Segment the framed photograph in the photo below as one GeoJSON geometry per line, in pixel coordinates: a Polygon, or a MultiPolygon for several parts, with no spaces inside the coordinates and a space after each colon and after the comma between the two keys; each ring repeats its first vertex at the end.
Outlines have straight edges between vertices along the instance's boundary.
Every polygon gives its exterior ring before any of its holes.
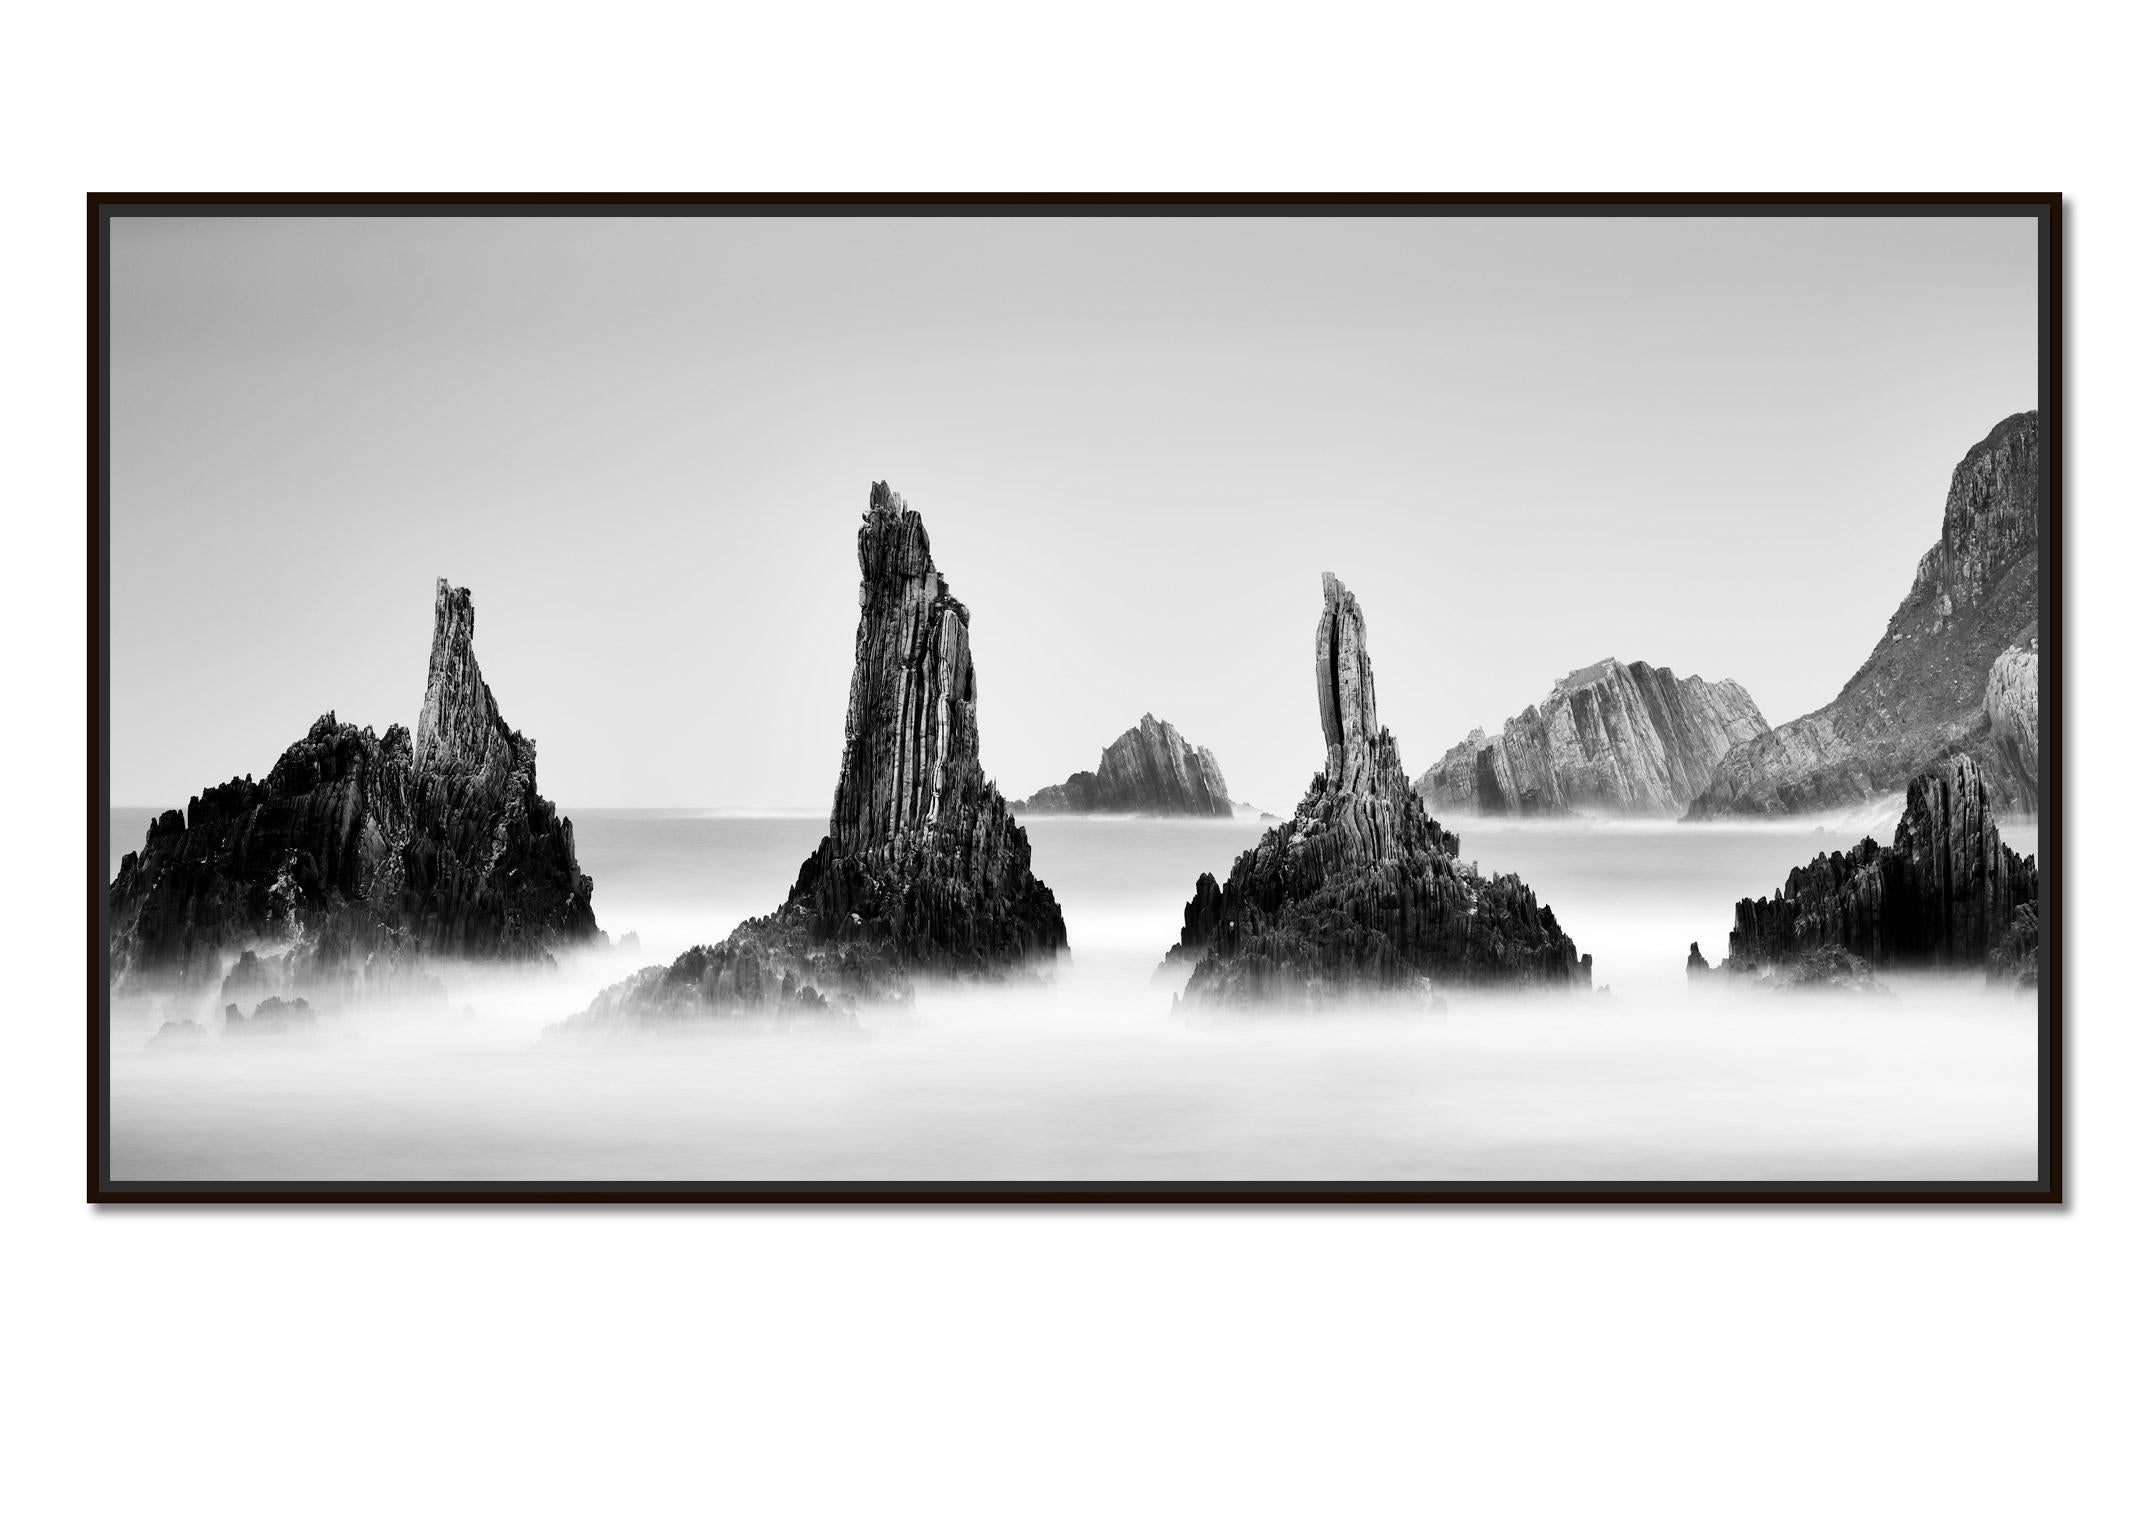
{"type": "Polygon", "coordinates": [[[499,197],[93,195],[90,199],[89,1198],[113,1201],[2057,1201],[2061,1198],[2060,197],[1958,195],[499,197]]]}

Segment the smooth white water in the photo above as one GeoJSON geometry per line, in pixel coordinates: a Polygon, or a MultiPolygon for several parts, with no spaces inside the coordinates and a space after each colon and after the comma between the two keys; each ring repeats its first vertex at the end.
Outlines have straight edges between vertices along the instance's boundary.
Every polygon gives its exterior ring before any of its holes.
{"type": "MultiPolygon", "coordinates": [[[[863,1037],[563,1043],[540,1034],[615,979],[775,906],[820,834],[819,819],[793,816],[577,812],[578,845],[608,931],[640,933],[641,956],[581,956],[548,973],[461,973],[432,1006],[332,1015],[317,1035],[146,1049],[161,1019],[220,1017],[205,1001],[122,1001],[112,1027],[112,1175],[123,1180],[1773,1179],[2032,1179],[2037,1171],[2036,1006],[1977,982],[1891,981],[1886,998],[1790,997],[1686,985],[1687,942],[1719,961],[1734,899],[1773,890],[1790,866],[1870,830],[1858,818],[1814,826],[1583,823],[1457,823],[1464,858],[1522,873],[1594,960],[1605,995],[1560,1000],[1450,995],[1447,1012],[1252,1020],[1173,1014],[1171,988],[1152,977],[1200,870],[1223,873],[1260,824],[1028,819],[1036,870],[1060,896],[1073,952],[1047,984],[925,992],[910,1013],[869,1018],[863,1037]]],[[[2009,843],[2033,851],[2034,828],[2009,827],[2009,843]]],[[[121,812],[116,829],[145,826],[147,815],[121,812]]]]}

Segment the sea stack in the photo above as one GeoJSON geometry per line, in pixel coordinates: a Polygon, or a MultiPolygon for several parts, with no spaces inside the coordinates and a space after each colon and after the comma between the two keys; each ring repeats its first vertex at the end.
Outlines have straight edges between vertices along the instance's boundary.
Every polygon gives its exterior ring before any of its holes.
{"type": "Polygon", "coordinates": [[[1458,860],[1458,839],[1430,818],[1402,768],[1394,738],[1380,726],[1364,618],[1356,599],[1332,574],[1323,573],[1323,607],[1313,644],[1316,693],[1326,748],[1325,762],[1292,817],[1269,831],[1236,861],[1224,884],[1205,872],[1185,910],[1181,940],[1166,959],[1194,963],[1183,998],[1194,1005],[1315,1005],[1366,995],[1429,994],[1436,985],[1511,984],[1587,988],[1591,966],[1527,887],[1512,874],[1486,878],[1458,860]]]}
{"type": "Polygon", "coordinates": [[[995,979],[1042,969],[1067,945],[1064,921],[1052,891],[1031,873],[1028,838],[980,767],[976,674],[969,645],[969,614],[934,564],[923,520],[886,483],[875,482],[857,539],[860,607],[843,753],[828,830],[777,911],[744,924],[722,943],[693,948],[667,967],[649,967],[601,995],[570,1027],[639,1022],[692,1022],[716,1017],[844,1011],[860,1003],[902,1001],[916,977],[995,979]]]}
{"type": "Polygon", "coordinates": [[[571,823],[536,791],[536,745],[504,722],[477,665],[470,592],[436,583],[433,640],[418,733],[393,725],[381,736],[325,713],[258,784],[250,776],[210,788],[153,821],[141,852],[126,855],[109,891],[111,978],[116,989],[216,987],[234,962],[245,974],[233,983],[256,993],[302,988],[327,999],[408,981],[430,960],[543,962],[554,951],[597,939],[590,879],[578,869],[571,823]]]}
{"type": "Polygon", "coordinates": [[[1802,982],[1818,967],[1822,981],[1846,970],[1842,961],[1883,972],[1902,969],[1985,970],[1997,980],[2033,979],[2037,970],[2038,886],[2036,860],[2006,848],[1990,811],[1983,773],[1975,761],[1961,755],[1911,783],[1891,847],[1867,838],[1849,851],[1824,855],[1790,872],[1775,896],[1738,901],[1725,970],[1766,980],[1802,982]]]}
{"type": "Polygon", "coordinates": [[[2044,502],[2043,448],[2038,413],[2024,412],[2001,421],[1958,464],[1950,481],[1939,539],[1922,558],[1913,582],[1869,657],[1829,705],[1755,737],[1727,754],[1689,811],[1694,818],[1807,814],[1902,791],[1912,780],[1961,753],[1979,763],[1991,805],[2005,813],[2032,814],[2040,803],[2034,756],[2022,757],[2018,724],[2025,697],[2034,734],[2040,576],[2038,552],[2044,502]],[[1990,710],[1997,678],[2002,716],[1990,710]],[[1999,668],[2011,650],[2028,659],[1999,668]]]}
{"type": "Polygon", "coordinates": [[[1176,727],[1145,713],[1139,722],[1103,750],[1096,772],[1078,772],[1062,783],[1039,790],[1024,801],[1012,803],[1012,811],[1028,815],[1131,815],[1232,818],[1233,806],[1216,757],[1208,748],[1190,745],[1176,727]]]}
{"type": "Polygon", "coordinates": [[[1708,783],[1716,767],[1731,750],[1768,730],[1768,724],[1743,687],[1731,680],[1678,679],[1670,669],[1608,658],[1560,678],[1542,702],[1526,708],[1494,735],[1476,729],[1416,782],[1430,810],[1489,816],[1542,816],[1578,812],[1600,815],[1678,818],[1708,783]]]}

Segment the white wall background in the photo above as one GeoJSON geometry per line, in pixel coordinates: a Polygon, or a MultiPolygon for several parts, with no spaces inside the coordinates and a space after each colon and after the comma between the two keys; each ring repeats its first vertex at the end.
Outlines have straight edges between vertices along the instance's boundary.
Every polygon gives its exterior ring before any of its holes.
{"type": "Polygon", "coordinates": [[[1705,6],[1534,9],[1503,27],[1491,9],[1095,6],[1056,15],[997,9],[775,11],[374,6],[361,16],[260,6],[21,13],[10,28],[5,329],[7,860],[4,922],[17,977],[0,1077],[6,1261],[0,1264],[0,1525],[17,1532],[1216,1532],[2140,1532],[2144,1138],[2143,1011],[2114,959],[2139,950],[2141,842],[2124,778],[2138,755],[2145,244],[2133,49],[2101,6],[1860,6],[1738,11],[1705,6]],[[1086,187],[1995,188],[2067,191],[2070,1210],[2001,1212],[99,1212],[82,1205],[82,193],[96,188],[1086,187]]]}

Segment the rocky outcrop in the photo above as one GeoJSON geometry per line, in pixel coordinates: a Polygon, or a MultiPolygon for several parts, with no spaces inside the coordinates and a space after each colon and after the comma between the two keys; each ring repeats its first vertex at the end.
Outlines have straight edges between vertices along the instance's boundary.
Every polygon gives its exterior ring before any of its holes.
{"type": "MultiPolygon", "coordinates": [[[[1941,537],[1922,559],[1913,583],[1868,659],[1829,706],[1762,734],[1727,755],[1689,811],[1696,818],[1804,813],[1857,803],[1900,790],[1917,776],[1959,753],[1980,763],[1994,807],[2013,814],[2036,810],[2038,790],[2034,775],[2025,778],[1988,713],[1987,696],[1995,665],[2010,648],[2034,649],[2039,631],[2039,544],[2044,496],[2040,423],[2035,411],[2000,422],[1956,467],[1945,503],[1941,537]]],[[[2033,668],[2023,681],[2034,701],[2033,668]]]]}
{"type": "MultiPolygon", "coordinates": [[[[2006,848],[1990,810],[1982,773],[1975,761],[1960,756],[1911,783],[1892,845],[1883,847],[1870,837],[1848,851],[1827,854],[1790,873],[1774,897],[1739,900],[1729,941],[1728,971],[1765,977],[1812,968],[1836,951],[1879,971],[1910,968],[1977,969],[2016,975],[2036,964],[2037,861],[2006,848]]],[[[1825,971],[1840,974],[1848,967],[1829,964],[1825,971]]]]}
{"type": "Polygon", "coordinates": [[[227,1004],[223,1034],[228,1037],[271,1036],[312,1030],[318,1023],[316,1014],[305,998],[286,999],[272,997],[262,1001],[249,1016],[235,1004],[227,1004]]]}
{"type": "Polygon", "coordinates": [[[1988,675],[1984,697],[1985,716],[1989,727],[1990,749],[1989,760],[2015,789],[2012,801],[2033,810],[2039,803],[2041,764],[2039,749],[2039,656],[2034,637],[2026,646],[2012,646],[1997,657],[1988,675]]]}
{"type": "Polygon", "coordinates": [[[1315,676],[1327,757],[1292,818],[1269,830],[1235,862],[1225,883],[1204,872],[1185,911],[1181,939],[1166,960],[1193,963],[1183,1000],[1195,1005],[1318,1004],[1366,994],[1429,993],[1438,984],[1589,985],[1590,964],[1521,880],[1509,874],[1487,878],[1458,860],[1458,840],[1429,817],[1402,768],[1394,738],[1380,726],[1363,616],[1356,600],[1331,574],[1323,574],[1324,604],[1315,639],[1315,676]]]}
{"type": "Polygon", "coordinates": [[[570,1034],[621,1029],[699,1031],[717,1022],[754,1020],[817,1026],[849,1022],[859,1004],[901,1005],[911,998],[909,976],[894,945],[859,939],[847,944],[815,940],[796,914],[780,912],[745,922],[722,942],[692,947],[666,966],[647,967],[600,993],[584,1012],[553,1028],[570,1034]]]}
{"type": "Polygon", "coordinates": [[[742,925],[722,943],[691,949],[667,967],[649,967],[601,995],[569,1029],[624,1023],[687,1023],[749,1015],[808,1015],[909,998],[913,977],[999,978],[1043,968],[1067,945],[1057,899],[1031,872],[1028,838],[980,767],[976,677],[969,646],[968,614],[933,563],[924,522],[884,483],[874,483],[859,536],[860,607],[842,761],[827,835],[803,866],[782,908],[742,925]]]}
{"type": "Polygon", "coordinates": [[[418,734],[392,725],[382,737],[324,714],[258,784],[250,776],[210,788],[153,822],[140,852],[126,854],[110,889],[110,969],[114,987],[218,987],[237,953],[229,994],[250,1001],[299,985],[333,998],[413,980],[430,960],[543,961],[554,950],[596,939],[591,880],[578,869],[572,826],[535,788],[535,744],[507,726],[480,674],[473,648],[474,611],[468,591],[436,586],[433,644],[418,734]]]}
{"type": "Polygon", "coordinates": [[[2036,991],[2040,970],[2040,925],[2036,903],[2022,903],[2015,908],[2007,930],[1988,952],[1986,966],[1988,981],[1995,984],[2012,984],[2020,991],[2036,991]]]}
{"type": "Polygon", "coordinates": [[[1025,800],[1013,803],[1010,810],[1027,815],[1140,815],[1230,818],[1234,808],[1214,753],[1189,743],[1174,726],[1145,713],[1140,722],[1104,749],[1096,772],[1078,772],[1063,783],[1041,789],[1025,800]]]}
{"type": "Polygon", "coordinates": [[[1677,678],[1670,670],[1606,659],[1561,678],[1541,703],[1527,708],[1491,737],[1476,729],[1416,782],[1418,791],[1430,809],[1490,816],[1555,815],[1568,812],[1669,817],[1681,816],[1728,753],[1767,730],[1767,723],[1744,689],[1735,682],[1677,678]]]}

